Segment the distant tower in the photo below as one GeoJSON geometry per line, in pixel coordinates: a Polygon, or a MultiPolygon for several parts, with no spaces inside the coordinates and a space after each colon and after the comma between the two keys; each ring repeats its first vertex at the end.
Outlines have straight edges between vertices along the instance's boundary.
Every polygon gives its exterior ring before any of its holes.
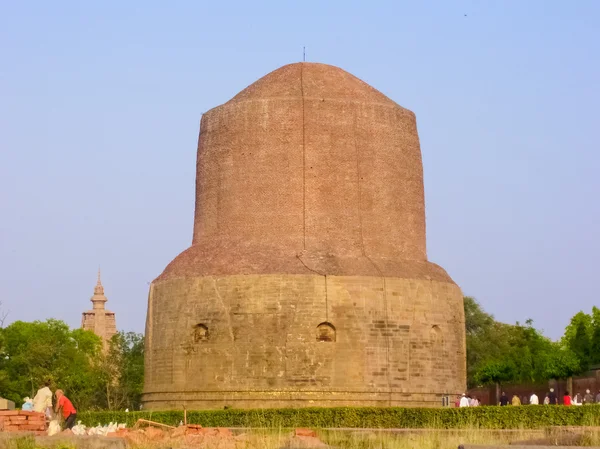
{"type": "Polygon", "coordinates": [[[101,337],[104,343],[108,342],[116,332],[116,324],[114,312],[109,311],[105,309],[105,304],[108,300],[104,294],[104,289],[101,282],[101,274],[99,268],[98,272],[97,283],[94,289],[94,294],[91,299],[93,305],[93,309],[87,311],[82,314],[82,328],[85,330],[90,330],[100,337],[101,337]]]}

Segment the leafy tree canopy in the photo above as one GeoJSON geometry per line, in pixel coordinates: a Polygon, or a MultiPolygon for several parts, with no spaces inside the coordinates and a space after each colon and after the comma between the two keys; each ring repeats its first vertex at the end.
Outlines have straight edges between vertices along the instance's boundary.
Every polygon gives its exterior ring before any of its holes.
{"type": "Polygon", "coordinates": [[[553,342],[535,329],[531,320],[527,320],[524,325],[517,322],[514,326],[495,321],[492,315],[485,312],[474,298],[465,297],[464,301],[466,329],[468,386],[472,387],[477,385],[509,382],[528,383],[542,382],[554,378],[567,378],[587,370],[590,364],[600,363],[600,309],[593,307],[591,315],[581,312],[573,316],[560,342],[553,342]]]}
{"type": "Polygon", "coordinates": [[[104,351],[101,339],[93,333],[80,329],[71,330],[63,321],[50,319],[46,321],[23,322],[19,320],[0,330],[0,396],[7,398],[20,405],[25,396],[33,397],[38,389],[49,380],[52,391],[61,387],[77,408],[82,410],[101,409],[139,408],[143,382],[143,370],[144,344],[142,335],[134,333],[117,333],[104,351]]]}

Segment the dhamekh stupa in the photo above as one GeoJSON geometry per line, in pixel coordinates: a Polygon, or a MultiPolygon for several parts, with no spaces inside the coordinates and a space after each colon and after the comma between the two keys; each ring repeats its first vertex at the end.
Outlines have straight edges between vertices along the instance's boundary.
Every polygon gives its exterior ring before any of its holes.
{"type": "Polygon", "coordinates": [[[192,246],[175,258],[151,285],[147,316],[144,403],[150,409],[248,407],[358,406],[441,406],[445,397],[462,393],[466,385],[465,329],[462,292],[443,269],[427,260],[423,172],[415,115],[349,73],[329,65],[297,62],[277,69],[202,116],[197,155],[196,200],[192,246]]]}

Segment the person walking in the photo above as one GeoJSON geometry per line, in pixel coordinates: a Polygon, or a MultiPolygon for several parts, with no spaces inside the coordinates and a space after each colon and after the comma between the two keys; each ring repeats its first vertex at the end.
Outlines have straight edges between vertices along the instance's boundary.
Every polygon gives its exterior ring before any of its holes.
{"type": "Polygon", "coordinates": [[[548,403],[551,405],[557,405],[558,403],[558,399],[556,394],[554,390],[554,388],[550,388],[549,399],[550,402],[548,403]]]}
{"type": "Polygon", "coordinates": [[[600,391],[599,391],[595,398],[595,402],[598,403],[600,403],[600,391]]]}
{"type": "Polygon", "coordinates": [[[66,429],[71,429],[75,424],[77,415],[76,410],[73,405],[71,401],[65,396],[62,390],[58,389],[55,394],[57,401],[56,408],[55,412],[58,413],[60,409],[62,411],[62,415],[65,420],[64,427],[66,429]]]}
{"type": "Polygon", "coordinates": [[[464,393],[462,395],[459,403],[459,407],[469,407],[469,400],[464,393]]]}
{"type": "Polygon", "coordinates": [[[563,404],[566,406],[571,406],[571,398],[568,391],[565,391],[565,393],[563,397],[563,404]]]}
{"type": "Polygon", "coordinates": [[[550,398],[549,393],[547,393],[544,399],[543,404],[545,405],[549,405],[550,403],[550,398]]]}
{"type": "Polygon", "coordinates": [[[507,396],[505,392],[502,392],[502,394],[499,402],[500,406],[507,406],[509,401],[507,396]]]}
{"type": "Polygon", "coordinates": [[[530,397],[529,400],[529,404],[532,405],[539,405],[539,399],[537,395],[533,392],[530,397]]]}
{"type": "Polygon", "coordinates": [[[514,394],[511,402],[513,406],[519,406],[521,405],[521,401],[518,396],[517,394],[514,394]]]}
{"type": "Polygon", "coordinates": [[[583,403],[586,405],[593,404],[594,402],[594,398],[589,389],[586,389],[586,393],[583,399],[583,403]]]}

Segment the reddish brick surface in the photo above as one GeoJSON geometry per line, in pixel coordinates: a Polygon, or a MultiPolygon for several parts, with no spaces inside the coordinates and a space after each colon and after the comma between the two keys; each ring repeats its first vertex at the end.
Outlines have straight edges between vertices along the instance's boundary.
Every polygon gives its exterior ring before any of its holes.
{"type": "Polygon", "coordinates": [[[43,413],[14,410],[12,411],[8,411],[0,412],[0,428],[3,427],[3,430],[7,432],[36,431],[44,432],[46,428],[46,421],[43,413]]]}
{"type": "Polygon", "coordinates": [[[147,437],[151,440],[155,441],[163,439],[165,436],[164,432],[161,430],[153,427],[149,427],[143,431],[145,432],[145,433],[147,437]]]}
{"type": "Polygon", "coordinates": [[[444,270],[428,262],[426,256],[423,172],[415,115],[354,76],[336,67],[321,64],[299,63],[285,66],[263,77],[226,103],[207,112],[202,117],[198,148],[194,234],[192,247],[177,257],[160,276],[160,280],[185,276],[241,274],[308,274],[312,270],[330,275],[371,275],[451,281],[444,270]],[[306,265],[296,256],[301,253],[306,265]]]}

